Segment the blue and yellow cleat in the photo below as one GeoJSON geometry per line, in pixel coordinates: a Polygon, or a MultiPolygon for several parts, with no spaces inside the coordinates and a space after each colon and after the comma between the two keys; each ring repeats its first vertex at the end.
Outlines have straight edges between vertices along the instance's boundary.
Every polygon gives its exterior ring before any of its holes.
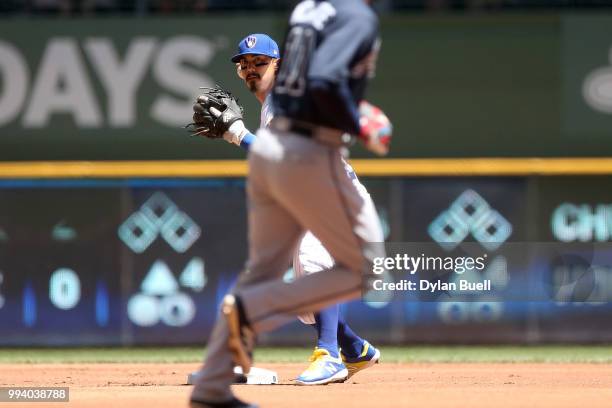
{"type": "Polygon", "coordinates": [[[347,379],[348,371],[341,358],[333,358],[327,350],[320,348],[316,348],[310,358],[311,364],[295,381],[299,385],[322,385],[332,383],[344,382],[347,379]]]}
{"type": "Polygon", "coordinates": [[[359,356],[354,358],[348,357],[341,353],[342,359],[348,371],[348,375],[347,379],[349,379],[354,375],[360,371],[370,367],[378,363],[381,355],[379,350],[374,347],[368,342],[364,341],[362,352],[359,356]]]}

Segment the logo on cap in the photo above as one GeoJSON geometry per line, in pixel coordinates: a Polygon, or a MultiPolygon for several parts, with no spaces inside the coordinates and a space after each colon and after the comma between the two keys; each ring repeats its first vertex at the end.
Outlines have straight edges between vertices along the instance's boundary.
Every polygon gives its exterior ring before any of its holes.
{"type": "Polygon", "coordinates": [[[257,39],[255,36],[248,36],[245,41],[246,45],[248,48],[252,48],[256,45],[257,39]]]}

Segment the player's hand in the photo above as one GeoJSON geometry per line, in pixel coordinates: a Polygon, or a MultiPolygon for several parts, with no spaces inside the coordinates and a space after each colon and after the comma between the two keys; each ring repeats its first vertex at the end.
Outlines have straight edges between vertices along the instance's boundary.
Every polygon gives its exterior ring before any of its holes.
{"type": "Polygon", "coordinates": [[[192,135],[205,137],[214,139],[223,138],[226,133],[238,126],[232,126],[239,122],[242,123],[242,117],[243,111],[242,107],[234,96],[228,91],[218,86],[213,88],[202,87],[203,93],[198,96],[193,108],[193,122],[185,127],[191,131],[192,135]]]}
{"type": "Polygon", "coordinates": [[[392,134],[392,125],[389,119],[382,110],[366,101],[362,101],[359,106],[360,122],[361,131],[358,138],[363,142],[366,148],[371,151],[380,156],[385,156],[388,152],[392,134]]]}

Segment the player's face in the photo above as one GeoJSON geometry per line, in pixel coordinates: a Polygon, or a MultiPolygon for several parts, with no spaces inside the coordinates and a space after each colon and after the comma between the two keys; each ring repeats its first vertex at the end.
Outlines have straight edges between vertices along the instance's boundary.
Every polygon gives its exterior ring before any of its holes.
{"type": "Polygon", "coordinates": [[[275,78],[276,65],[278,60],[267,56],[259,55],[246,55],[239,61],[239,70],[241,78],[244,80],[250,91],[254,93],[263,92],[268,92],[273,86],[275,78]]]}

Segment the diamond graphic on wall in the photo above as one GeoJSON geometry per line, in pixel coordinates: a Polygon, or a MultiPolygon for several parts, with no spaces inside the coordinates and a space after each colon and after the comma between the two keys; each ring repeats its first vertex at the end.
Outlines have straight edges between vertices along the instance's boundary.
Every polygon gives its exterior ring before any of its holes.
{"type": "Polygon", "coordinates": [[[160,235],[176,252],[184,253],[201,237],[201,229],[187,214],[183,212],[162,192],[156,192],[141,206],[140,210],[130,215],[119,227],[118,234],[121,240],[135,253],[143,253],[160,235]]]}

